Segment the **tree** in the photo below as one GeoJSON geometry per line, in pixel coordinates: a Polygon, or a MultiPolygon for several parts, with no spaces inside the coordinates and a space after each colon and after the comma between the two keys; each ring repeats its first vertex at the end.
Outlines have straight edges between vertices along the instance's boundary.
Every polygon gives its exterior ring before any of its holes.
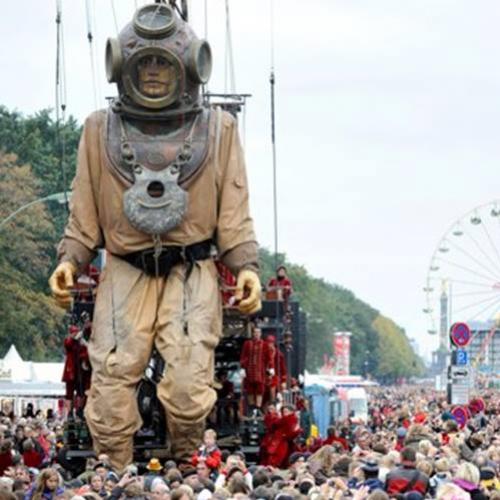
{"type": "Polygon", "coordinates": [[[39,190],[40,196],[46,196],[56,192],[68,191],[69,183],[75,174],[76,158],[77,150],[81,129],[74,118],[70,116],[64,125],[56,123],[51,117],[51,111],[47,109],[41,111],[32,116],[25,117],[17,111],[10,112],[4,107],[0,105],[0,151],[16,154],[20,164],[27,164],[31,165],[33,173],[40,181],[39,190]],[[64,167],[66,180],[63,177],[63,167],[64,167]]]}
{"type": "MultiPolygon", "coordinates": [[[[286,266],[294,285],[295,296],[299,299],[302,307],[308,315],[307,369],[314,372],[322,365],[325,355],[332,356],[332,334],[336,331],[348,331],[352,332],[351,345],[351,369],[353,373],[363,374],[366,367],[371,375],[388,379],[415,374],[414,365],[421,367],[421,363],[414,354],[403,330],[390,320],[381,316],[379,312],[359,299],[350,291],[321,279],[312,277],[305,268],[288,262],[285,255],[279,254],[277,262],[286,266]],[[399,353],[403,349],[407,363],[400,363],[399,353]],[[396,361],[392,364],[387,361],[388,358],[396,361]],[[392,340],[392,344],[388,339],[388,335],[392,340]]],[[[273,256],[264,248],[260,254],[263,283],[273,275],[276,262],[273,256]]]]}
{"type": "Polygon", "coordinates": [[[391,320],[379,314],[373,324],[379,336],[379,351],[378,376],[388,381],[395,381],[396,378],[421,375],[423,367],[421,362],[415,354],[404,332],[391,320]]]}
{"type": "MultiPolygon", "coordinates": [[[[14,341],[23,356],[40,358],[57,356],[63,332],[62,325],[63,312],[58,308],[47,294],[47,275],[52,266],[52,253],[51,242],[56,237],[53,224],[43,204],[37,204],[22,212],[3,227],[0,234],[0,350],[5,352],[14,341]]],[[[39,183],[29,166],[18,166],[15,155],[0,154],[0,221],[16,209],[38,198],[40,192],[39,183]]]]}

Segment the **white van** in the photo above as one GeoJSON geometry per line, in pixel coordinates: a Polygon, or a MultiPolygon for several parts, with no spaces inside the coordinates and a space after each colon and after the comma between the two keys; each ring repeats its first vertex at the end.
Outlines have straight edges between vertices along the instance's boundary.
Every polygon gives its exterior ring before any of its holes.
{"type": "Polygon", "coordinates": [[[352,388],[347,390],[347,398],[350,418],[353,423],[362,424],[366,424],[368,421],[368,399],[367,394],[364,388],[357,387],[359,388],[352,388]]]}

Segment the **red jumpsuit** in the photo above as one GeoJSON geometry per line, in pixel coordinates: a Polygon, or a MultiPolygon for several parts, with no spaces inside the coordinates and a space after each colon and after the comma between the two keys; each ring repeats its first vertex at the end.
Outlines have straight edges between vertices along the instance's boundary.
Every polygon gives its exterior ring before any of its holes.
{"type": "Polygon", "coordinates": [[[66,385],[66,400],[73,400],[75,396],[83,397],[85,393],[90,387],[91,372],[87,347],[78,340],[74,338],[71,334],[78,332],[78,327],[74,326],[70,326],[70,335],[64,339],[64,348],[66,352],[66,358],[63,373],[62,380],[66,385]]]}
{"type": "Polygon", "coordinates": [[[279,392],[281,384],[286,383],[287,379],[287,375],[285,357],[276,344],[274,335],[270,335],[265,338],[270,352],[270,356],[273,360],[274,370],[274,374],[266,373],[266,377],[265,384],[267,389],[266,394],[266,401],[270,398],[274,398],[277,392],[272,390],[276,388],[279,392]]]}
{"type": "Polygon", "coordinates": [[[273,277],[268,283],[267,288],[272,289],[283,289],[283,299],[287,301],[293,291],[292,282],[287,278],[281,278],[273,277]]]}
{"type": "Polygon", "coordinates": [[[201,461],[199,460],[204,460],[207,466],[213,471],[217,471],[220,466],[222,461],[222,457],[220,449],[216,446],[214,446],[209,449],[206,448],[206,446],[202,446],[191,458],[191,463],[194,467],[201,461]]]}
{"type": "Polygon", "coordinates": [[[230,298],[234,297],[235,289],[237,284],[237,280],[233,273],[229,269],[229,268],[219,261],[217,261],[216,265],[219,276],[219,280],[221,285],[221,293],[224,306],[232,306],[230,298]]]}
{"type": "Polygon", "coordinates": [[[261,339],[251,339],[244,342],[240,361],[241,366],[246,372],[244,383],[244,387],[247,394],[254,395],[263,395],[265,386],[266,370],[274,367],[274,361],[267,342],[261,339]]]}
{"type": "Polygon", "coordinates": [[[349,445],[346,439],[341,437],[335,436],[330,436],[332,437],[328,437],[322,442],[322,446],[327,445],[332,445],[336,443],[338,443],[342,446],[345,451],[349,451],[349,445]]]}
{"type": "Polygon", "coordinates": [[[279,468],[287,468],[289,455],[294,451],[294,445],[293,440],[302,433],[297,417],[294,412],[292,414],[278,418],[276,421],[272,421],[269,432],[264,438],[262,444],[265,449],[263,453],[265,461],[264,465],[268,465],[279,468]]]}
{"type": "Polygon", "coordinates": [[[266,433],[261,442],[260,449],[260,463],[263,465],[269,465],[269,451],[268,451],[271,447],[273,440],[273,433],[277,424],[280,420],[279,414],[275,413],[266,413],[264,420],[264,424],[266,433]]]}

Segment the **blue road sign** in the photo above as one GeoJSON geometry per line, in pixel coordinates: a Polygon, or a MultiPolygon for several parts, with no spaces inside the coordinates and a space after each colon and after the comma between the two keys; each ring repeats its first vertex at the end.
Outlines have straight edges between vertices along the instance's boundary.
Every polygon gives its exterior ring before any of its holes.
{"type": "Polygon", "coordinates": [[[464,366],[468,365],[468,352],[462,349],[457,349],[456,358],[456,364],[459,366],[464,366]]]}

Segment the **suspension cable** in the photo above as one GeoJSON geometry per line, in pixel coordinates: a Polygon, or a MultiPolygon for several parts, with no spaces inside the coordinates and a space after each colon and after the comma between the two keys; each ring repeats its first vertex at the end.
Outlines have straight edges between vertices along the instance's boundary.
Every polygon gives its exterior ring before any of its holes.
{"type": "Polygon", "coordinates": [[[119,32],[119,27],[117,17],[114,0],[110,0],[112,12],[116,33],[118,36],[119,32]]]}
{"type": "MultiPolygon", "coordinates": [[[[204,0],[204,39],[208,41],[208,0],[204,0]]],[[[208,103],[208,99],[209,99],[207,95],[209,92],[207,83],[203,83],[201,88],[202,98],[205,104],[208,103]]]]}
{"type": "Polygon", "coordinates": [[[204,0],[204,37],[206,41],[208,38],[208,0],[204,0]]]}
{"type": "Polygon", "coordinates": [[[56,136],[59,153],[59,165],[61,176],[62,192],[64,192],[66,209],[69,210],[67,191],[67,179],[65,166],[66,152],[65,129],[66,108],[67,104],[66,77],[63,22],[62,13],[62,0],[56,0],[56,60],[55,83],[56,131],[56,136]]]}
{"type": "Polygon", "coordinates": [[[97,109],[98,105],[97,89],[96,76],[96,71],[93,42],[92,23],[91,5],[90,0],[86,0],[86,9],[87,31],[87,39],[89,44],[89,48],[91,69],[92,84],[93,90],[94,104],[94,108],[97,109]]]}
{"type": "Polygon", "coordinates": [[[231,26],[230,19],[229,0],[225,0],[226,28],[225,53],[225,93],[228,93],[228,74],[229,72],[230,93],[236,93],[236,88],[235,73],[233,52],[232,43],[231,26]]]}
{"type": "MultiPolygon", "coordinates": [[[[96,4],[97,0],[92,0],[92,22],[94,38],[94,60],[97,61],[99,60],[99,56],[104,52],[99,45],[99,32],[98,30],[99,26],[97,20],[97,11],[96,4]]],[[[99,106],[103,101],[103,96],[104,92],[102,86],[102,82],[104,81],[102,71],[104,67],[99,64],[95,64],[96,72],[96,84],[98,104],[99,106]]]]}
{"type": "Polygon", "coordinates": [[[273,181],[273,198],[274,220],[274,252],[275,270],[278,266],[278,212],[277,172],[276,138],[275,129],[275,84],[276,80],[275,76],[274,59],[274,0],[271,0],[270,9],[271,7],[270,18],[270,51],[270,86],[271,108],[271,131],[272,153],[273,181]]]}
{"type": "MultiPolygon", "coordinates": [[[[278,268],[279,250],[278,241],[279,243],[278,208],[277,171],[276,135],[275,104],[275,84],[276,80],[275,76],[274,59],[274,0],[271,0],[270,5],[270,76],[269,80],[270,84],[271,126],[272,165],[273,171],[273,203],[274,235],[274,267],[276,273],[278,268]]],[[[287,376],[286,385],[288,390],[290,387],[290,350],[288,346],[285,346],[287,370],[286,372],[287,376]]],[[[279,316],[279,301],[276,299],[276,311],[277,319],[279,316]]],[[[277,368],[279,380],[282,376],[279,372],[279,367],[277,368]]],[[[285,330],[282,333],[282,340],[284,341],[285,330]]],[[[283,316],[287,314],[284,309],[283,316]]],[[[288,299],[285,303],[288,304],[288,299]]]]}
{"type": "Polygon", "coordinates": [[[62,13],[61,0],[56,0],[56,20],[55,18],[56,26],[56,57],[55,80],[55,102],[56,120],[58,124],[60,120],[61,85],[61,73],[60,75],[61,67],[61,23],[62,13]]]}
{"type": "Polygon", "coordinates": [[[246,141],[247,121],[247,109],[246,102],[244,102],[244,103],[242,111],[242,141],[244,152],[246,149],[246,141]]]}

